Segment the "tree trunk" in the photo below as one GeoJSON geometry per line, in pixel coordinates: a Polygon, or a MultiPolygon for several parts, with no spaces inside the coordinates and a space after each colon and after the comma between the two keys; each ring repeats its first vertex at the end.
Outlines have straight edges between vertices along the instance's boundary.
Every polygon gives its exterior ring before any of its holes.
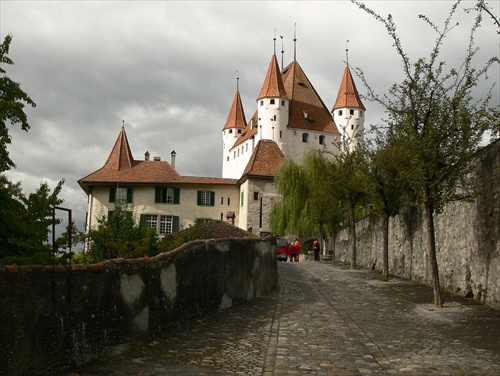
{"type": "Polygon", "coordinates": [[[443,302],[441,294],[436,250],[435,233],[434,225],[433,208],[429,198],[428,188],[426,186],[425,191],[425,199],[424,203],[425,209],[427,230],[428,234],[429,261],[431,269],[432,279],[433,284],[434,302],[435,306],[442,308],[443,302]]]}
{"type": "Polygon", "coordinates": [[[389,242],[389,220],[390,216],[388,215],[384,215],[383,222],[383,263],[382,280],[384,281],[388,281],[389,279],[389,258],[388,254],[389,242]]]}
{"type": "Polygon", "coordinates": [[[351,269],[355,269],[356,267],[356,237],[355,220],[354,203],[353,205],[351,202],[349,215],[350,219],[350,228],[352,243],[352,252],[351,265],[351,269]]]}

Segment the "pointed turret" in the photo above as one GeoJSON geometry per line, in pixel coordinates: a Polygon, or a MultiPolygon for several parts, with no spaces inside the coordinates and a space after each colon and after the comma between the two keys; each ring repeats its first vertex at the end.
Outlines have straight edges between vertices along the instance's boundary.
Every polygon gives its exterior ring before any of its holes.
{"type": "Polygon", "coordinates": [[[275,54],[273,54],[267,73],[263,86],[257,100],[264,98],[274,97],[277,98],[287,98],[280,72],[278,62],[275,54]]]}
{"type": "Polygon", "coordinates": [[[123,126],[120,132],[113,148],[103,168],[108,168],[116,170],[131,168],[134,160],[132,155],[126,134],[124,127],[123,126]]]}
{"type": "Polygon", "coordinates": [[[364,117],[365,107],[360,98],[350,70],[348,65],[346,66],[340,87],[338,93],[337,98],[332,110],[334,120],[342,135],[342,147],[352,150],[358,145],[358,143],[363,141],[364,135],[364,117]]]}
{"type": "Polygon", "coordinates": [[[237,90],[233,100],[233,102],[230,110],[225,124],[223,130],[234,128],[239,128],[244,129],[246,125],[245,115],[239,91],[237,90]]]}
{"type": "Polygon", "coordinates": [[[344,108],[356,108],[361,109],[364,111],[366,110],[360,98],[350,70],[348,66],[346,66],[340,87],[338,93],[336,101],[333,107],[332,112],[337,109],[344,108]]]}
{"type": "Polygon", "coordinates": [[[276,141],[280,138],[280,134],[286,127],[288,123],[289,107],[289,100],[284,86],[282,77],[279,68],[277,59],[275,54],[273,54],[262,89],[257,99],[258,105],[258,140],[265,139],[276,141]]]}

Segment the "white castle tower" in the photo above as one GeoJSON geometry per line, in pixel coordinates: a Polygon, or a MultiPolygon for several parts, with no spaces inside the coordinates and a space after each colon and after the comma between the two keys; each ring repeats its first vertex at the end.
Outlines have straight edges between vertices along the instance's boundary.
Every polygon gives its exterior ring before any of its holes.
{"type": "Polygon", "coordinates": [[[358,144],[363,142],[364,138],[364,128],[365,108],[360,98],[348,65],[346,66],[340,87],[338,93],[337,98],[332,110],[333,118],[342,137],[342,145],[349,150],[354,150],[358,144]]]}
{"type": "Polygon", "coordinates": [[[286,132],[289,119],[289,100],[287,96],[279,69],[278,62],[275,54],[273,54],[262,89],[257,98],[258,128],[258,140],[262,139],[275,141],[279,146],[283,141],[285,132],[286,132]]]}

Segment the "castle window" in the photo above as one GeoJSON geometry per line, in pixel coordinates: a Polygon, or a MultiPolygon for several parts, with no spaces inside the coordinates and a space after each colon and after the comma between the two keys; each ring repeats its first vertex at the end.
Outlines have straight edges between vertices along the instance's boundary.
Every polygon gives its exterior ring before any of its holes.
{"type": "Polygon", "coordinates": [[[232,152],[235,153],[233,155],[233,159],[237,158],[236,157],[236,151],[232,152]]]}
{"type": "Polygon", "coordinates": [[[246,145],[246,150],[248,153],[248,142],[246,145]]]}
{"type": "Polygon", "coordinates": [[[354,115],[354,110],[352,109],[350,109],[350,115],[354,115]]]}
{"type": "Polygon", "coordinates": [[[160,215],[160,234],[172,234],[174,231],[175,224],[177,218],[177,228],[178,226],[178,217],[162,215],[161,217],[160,215]]]}
{"type": "Polygon", "coordinates": [[[308,133],[303,133],[302,136],[302,142],[303,142],[307,143],[308,141],[308,137],[309,137],[308,133]]]}
{"type": "Polygon", "coordinates": [[[270,99],[270,104],[274,105],[275,103],[275,99],[270,99]]]}
{"type": "Polygon", "coordinates": [[[276,115],[274,115],[273,120],[274,121],[276,121],[276,115]]]}
{"type": "Polygon", "coordinates": [[[228,197],[227,200],[227,205],[230,206],[230,197],[228,197]]]}
{"type": "Polygon", "coordinates": [[[263,106],[264,105],[264,101],[262,99],[260,102],[260,106],[263,106]]]}
{"type": "Polygon", "coordinates": [[[363,113],[361,110],[359,113],[360,118],[361,117],[363,117],[363,113]]]}
{"type": "Polygon", "coordinates": [[[227,161],[231,160],[230,159],[229,155],[228,157],[227,155],[227,161]]]}
{"type": "Polygon", "coordinates": [[[241,134],[242,132],[242,130],[240,129],[238,129],[238,134],[241,134]]]}
{"type": "Polygon", "coordinates": [[[232,134],[233,130],[231,128],[229,131],[229,134],[232,134]]]}
{"type": "Polygon", "coordinates": [[[155,203],[180,204],[180,190],[179,188],[163,187],[155,187],[155,203]]]}
{"type": "Polygon", "coordinates": [[[133,193],[132,188],[112,187],[111,186],[109,193],[109,202],[123,202],[132,203],[132,201],[133,193]]]}
{"type": "Polygon", "coordinates": [[[221,197],[221,205],[223,205],[224,201],[223,197],[221,197]]]}
{"type": "Polygon", "coordinates": [[[259,197],[259,192],[254,192],[254,200],[257,201],[258,201],[259,197]]]}
{"type": "Polygon", "coordinates": [[[280,138],[282,138],[282,131],[280,131],[279,134],[280,138]]]}
{"type": "Polygon", "coordinates": [[[319,144],[321,145],[325,145],[325,137],[324,135],[320,135],[319,138],[319,144]]]}
{"type": "Polygon", "coordinates": [[[354,124],[351,124],[351,130],[354,130],[354,124]]]}
{"type": "Polygon", "coordinates": [[[285,100],[282,100],[281,104],[282,102],[282,106],[285,106],[285,100]]]}
{"type": "Polygon", "coordinates": [[[342,116],[342,112],[343,114],[342,110],[339,110],[338,113],[339,116],[342,116]]]}
{"type": "Polygon", "coordinates": [[[155,230],[157,230],[157,216],[155,215],[146,215],[145,220],[146,225],[148,228],[152,228],[155,230]]]}
{"type": "Polygon", "coordinates": [[[197,205],[202,206],[214,206],[215,200],[215,192],[213,191],[198,191],[197,194],[197,205]]]}

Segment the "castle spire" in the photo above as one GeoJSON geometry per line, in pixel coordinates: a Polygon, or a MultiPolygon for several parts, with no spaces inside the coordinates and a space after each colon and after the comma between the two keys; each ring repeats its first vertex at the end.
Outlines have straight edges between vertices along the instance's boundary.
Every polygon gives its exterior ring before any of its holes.
{"type": "Polygon", "coordinates": [[[239,128],[244,129],[246,125],[245,115],[244,112],[240,94],[238,89],[233,100],[233,102],[230,110],[225,124],[223,130],[233,128],[239,128]]]}
{"type": "Polygon", "coordinates": [[[348,64],[345,68],[344,73],[340,87],[338,93],[337,98],[332,110],[343,108],[358,108],[364,110],[366,109],[362,102],[360,98],[350,70],[348,64]]]}
{"type": "Polygon", "coordinates": [[[278,62],[275,54],[273,54],[267,73],[263,86],[257,100],[267,97],[274,97],[287,98],[279,68],[278,62]]]}
{"type": "Polygon", "coordinates": [[[124,127],[124,121],[122,127],[114,146],[104,166],[105,168],[109,168],[119,170],[127,168],[131,168],[134,160],[132,155],[126,134],[124,127]]]}

